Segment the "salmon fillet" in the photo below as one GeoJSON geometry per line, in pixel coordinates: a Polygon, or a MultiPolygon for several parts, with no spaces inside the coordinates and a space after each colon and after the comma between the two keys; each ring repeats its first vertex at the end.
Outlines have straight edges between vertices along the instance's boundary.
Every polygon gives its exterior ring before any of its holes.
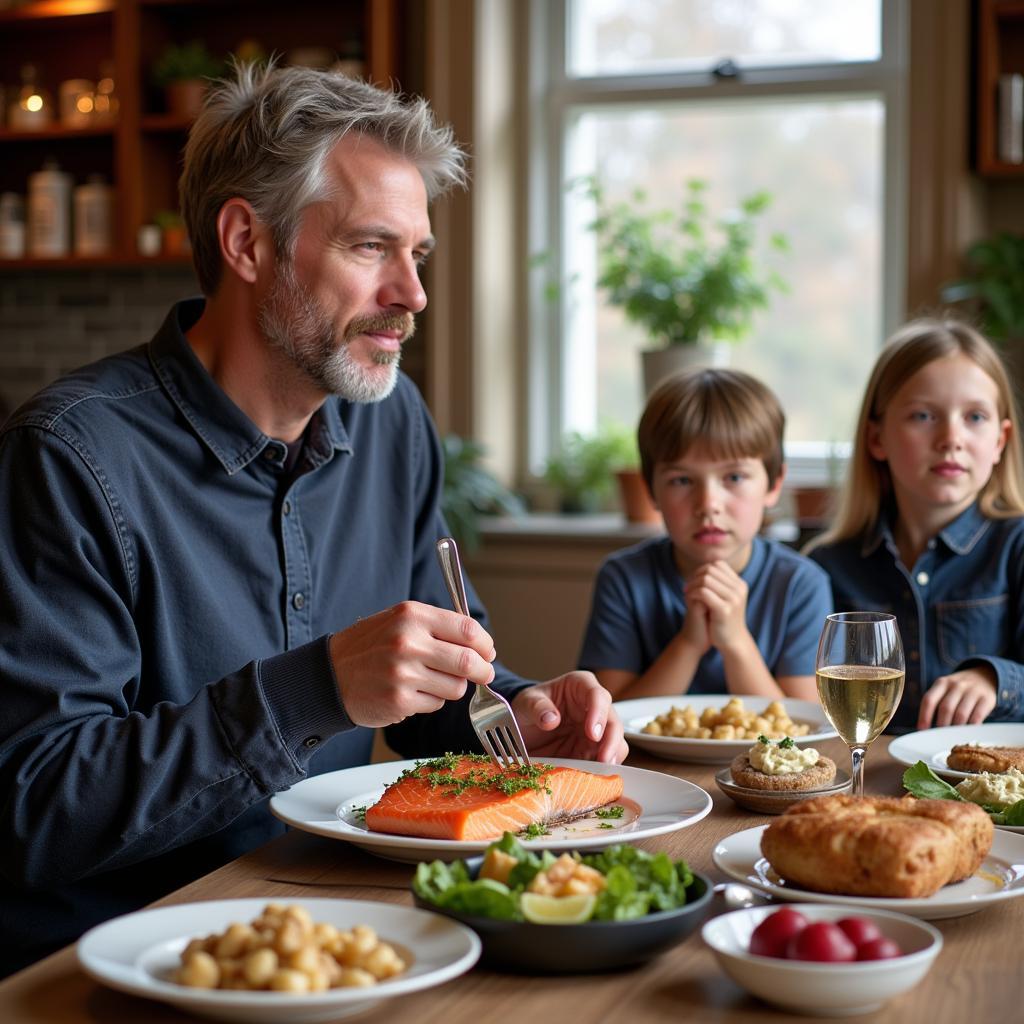
{"type": "Polygon", "coordinates": [[[577,818],[622,796],[623,783],[620,775],[599,775],[568,767],[539,764],[507,769],[498,768],[484,755],[450,755],[421,764],[403,773],[365,813],[366,826],[373,831],[430,838],[469,841],[498,839],[505,830],[517,833],[534,823],[548,824],[577,818]]]}

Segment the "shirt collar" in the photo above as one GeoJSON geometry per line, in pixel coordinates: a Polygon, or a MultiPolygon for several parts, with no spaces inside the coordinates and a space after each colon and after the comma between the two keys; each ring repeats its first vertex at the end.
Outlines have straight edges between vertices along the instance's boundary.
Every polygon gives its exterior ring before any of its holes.
{"type": "MultiPolygon", "coordinates": [[[[230,475],[237,473],[272,444],[282,464],[286,453],[285,446],[262,432],[216,383],[199,360],[184,334],[197,322],[205,305],[205,299],[193,298],[175,304],[149,345],[149,356],[157,377],[171,399],[199,437],[230,475]]],[[[333,450],[351,451],[351,445],[341,417],[340,399],[331,396],[313,416],[307,437],[310,448],[325,462],[333,450]]]]}
{"type": "MultiPolygon", "coordinates": [[[[954,554],[966,554],[971,550],[990,526],[990,522],[982,513],[976,501],[954,520],[941,530],[937,536],[954,554]]],[[[866,534],[861,550],[862,558],[870,555],[884,542],[894,551],[895,545],[890,513],[886,512],[879,516],[873,528],[866,534]]]]}

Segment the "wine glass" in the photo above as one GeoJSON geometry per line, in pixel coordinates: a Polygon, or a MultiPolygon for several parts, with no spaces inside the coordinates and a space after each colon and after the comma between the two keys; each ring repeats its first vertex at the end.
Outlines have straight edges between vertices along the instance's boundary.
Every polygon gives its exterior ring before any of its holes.
{"type": "Polygon", "coordinates": [[[816,663],[817,690],[824,712],[840,736],[850,748],[852,765],[853,795],[859,797],[864,793],[864,763],[867,747],[892,719],[903,693],[905,672],[902,644],[894,615],[875,612],[845,612],[828,615],[819,642],[816,663]]]}

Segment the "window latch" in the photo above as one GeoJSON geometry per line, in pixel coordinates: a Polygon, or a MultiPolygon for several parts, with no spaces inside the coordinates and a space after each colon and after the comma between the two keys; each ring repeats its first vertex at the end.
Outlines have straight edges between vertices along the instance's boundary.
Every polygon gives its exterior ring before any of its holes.
{"type": "Polygon", "coordinates": [[[740,77],[740,69],[733,59],[729,58],[724,58],[713,67],[711,73],[716,79],[723,80],[732,80],[740,77]]]}

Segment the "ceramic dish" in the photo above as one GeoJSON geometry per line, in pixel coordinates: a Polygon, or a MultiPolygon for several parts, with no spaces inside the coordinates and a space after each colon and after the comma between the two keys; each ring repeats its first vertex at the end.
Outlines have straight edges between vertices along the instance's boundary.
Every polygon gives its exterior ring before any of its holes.
{"type": "MultiPolygon", "coordinates": [[[[368,830],[358,811],[377,801],[386,786],[417,763],[411,760],[368,765],[316,776],[305,780],[271,798],[270,807],[274,814],[296,828],[349,842],[378,856],[409,863],[435,859],[452,860],[482,852],[494,840],[459,841],[384,834],[368,830]]],[[[551,834],[528,841],[531,850],[595,849],[621,842],[631,842],[671,832],[694,824],[709,813],[714,803],[708,793],[692,783],[661,773],[624,766],[548,757],[544,763],[569,766],[599,774],[620,774],[624,781],[624,797],[615,802],[626,809],[622,819],[585,818],[551,829],[551,834]]]]}
{"type": "MultiPolygon", "coordinates": [[[[829,963],[787,960],[748,953],[750,938],[756,926],[779,908],[757,907],[724,914],[703,925],[702,936],[724,971],[736,983],[762,999],[792,1012],[812,1015],[841,1016],[873,1012],[891,998],[910,990],[926,975],[942,948],[942,936],[935,927],[914,918],[887,912],[856,912],[876,924],[886,936],[897,942],[905,955],[891,959],[848,963],[829,963]]],[[[803,906],[799,909],[810,921],[836,921],[851,914],[848,906],[803,906]]]]}
{"type": "Polygon", "coordinates": [[[730,768],[725,768],[716,773],[715,780],[718,788],[738,805],[746,809],[763,814],[780,814],[793,804],[812,797],[845,793],[851,789],[851,778],[847,772],[837,769],[835,781],[829,786],[805,790],[795,790],[787,792],[764,790],[740,786],[733,781],[730,768]]]}
{"type": "Polygon", "coordinates": [[[713,852],[713,863],[728,876],[770,894],[783,901],[794,902],[829,903],[853,908],[887,910],[907,914],[923,920],[943,919],[967,915],[999,902],[1024,895],[1024,837],[996,831],[990,852],[975,875],[961,882],[944,887],[930,897],[915,899],[842,896],[805,890],[781,880],[761,852],[760,841],[766,825],[732,834],[719,842],[713,852]]]}
{"type": "Polygon", "coordinates": [[[953,779],[963,779],[973,774],[950,768],[947,763],[947,758],[953,746],[961,744],[974,744],[986,746],[1001,746],[1024,747],[1024,724],[987,724],[938,727],[906,734],[893,739],[888,750],[892,757],[903,764],[910,765],[923,760],[936,774],[953,779]]]}
{"type": "Polygon", "coordinates": [[[83,969],[97,981],[120,991],[166,1003],[191,1013],[215,1019],[260,1024],[281,1021],[298,1024],[335,1020],[362,1012],[390,998],[436,986],[469,970],[480,956],[480,941],[473,931],[452,920],[423,910],[376,902],[332,899],[299,899],[292,901],[306,908],[316,922],[327,922],[343,929],[362,923],[374,927],[383,940],[391,942],[412,961],[406,972],[370,988],[341,988],[299,995],[260,991],[203,990],[182,986],[169,979],[178,965],[180,952],[191,938],[221,931],[234,922],[247,922],[258,916],[269,901],[265,899],[234,899],[185,904],[140,911],[110,920],[90,930],[79,941],[76,954],[83,969]]]}
{"type": "MultiPolygon", "coordinates": [[[[682,941],[703,923],[711,908],[714,887],[705,876],[694,873],[694,882],[686,891],[690,901],[685,906],[635,919],[619,921],[593,921],[580,924],[538,924],[503,920],[468,914],[435,906],[412,893],[417,906],[449,917],[473,929],[482,941],[481,964],[504,970],[549,974],[592,973],[629,967],[646,962],[682,941]]],[[[472,858],[466,861],[471,877],[476,877],[483,858],[472,858]]]]}
{"type": "MultiPolygon", "coordinates": [[[[669,711],[674,706],[681,709],[689,705],[699,714],[707,708],[722,709],[734,695],[729,694],[693,696],[683,695],[646,698],[616,702],[614,707],[624,724],[626,738],[631,747],[642,749],[666,759],[700,763],[726,764],[739,754],[746,753],[755,741],[749,739],[735,740],[690,739],[650,735],[642,730],[652,719],[669,711]]],[[[818,702],[786,698],[781,701],[792,721],[810,726],[808,735],[793,738],[800,747],[837,736],[818,702]]],[[[743,696],[744,708],[756,713],[762,711],[771,702],[770,698],[743,696]]]]}

